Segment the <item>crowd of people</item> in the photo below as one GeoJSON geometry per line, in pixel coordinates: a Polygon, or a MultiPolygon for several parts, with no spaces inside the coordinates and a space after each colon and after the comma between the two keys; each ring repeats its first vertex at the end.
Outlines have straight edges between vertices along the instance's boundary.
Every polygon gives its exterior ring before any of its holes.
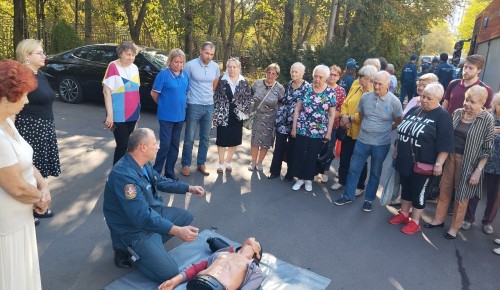
{"type": "MultiPolygon", "coordinates": [[[[109,64],[102,83],[106,110],[105,127],[113,132],[116,143],[112,168],[105,186],[103,211],[110,231],[116,267],[128,268],[135,264],[141,272],[167,289],[195,275],[179,273],[178,266],[162,244],[175,235],[187,243],[197,237],[198,229],[190,225],[193,217],[189,211],[165,205],[158,191],[204,195],[204,189],[178,180],[175,170],[180,148],[181,131],[185,125],[180,174],[190,176],[195,134],[199,132],[196,170],[208,177],[211,166],[206,164],[211,129],[215,127],[218,162],[213,166],[218,174],[230,174],[234,167],[232,160],[238,146],[242,145],[244,127],[251,123],[251,160],[247,170],[264,171],[263,159],[274,145],[268,179],[281,178],[282,164],[287,163],[283,182],[295,181],[290,189],[311,192],[315,181],[326,183],[332,180],[331,190],[345,190],[333,203],[337,206],[349,205],[358,196],[364,196],[362,211],[371,213],[379,186],[384,161],[394,144],[393,165],[400,178],[401,210],[388,220],[390,224],[403,224],[401,231],[407,235],[421,231],[420,220],[426,204],[426,193],[435,179],[440,178],[439,194],[434,220],[424,224],[425,228],[442,228],[451,203],[453,208],[450,226],[443,237],[453,240],[460,229],[468,230],[474,221],[478,201],[485,194],[487,198],[482,231],[493,235],[493,225],[500,203],[500,93],[493,95],[492,89],[478,79],[485,61],[481,55],[469,55],[463,66],[462,79],[451,80],[445,53],[434,73],[417,72],[418,55],[412,55],[401,72],[399,98],[393,65],[383,58],[368,58],[360,68],[355,59],[348,59],[344,69],[337,65],[318,65],[312,70],[311,83],[305,80],[306,67],[298,61],[290,67],[291,80],[282,85],[277,81],[282,68],[274,62],[265,69],[265,77],[250,84],[242,74],[240,60],[231,57],[222,76],[218,64],[213,61],[216,46],[208,41],[201,46],[200,56],[187,62],[184,52],[176,47],[169,52],[166,68],[157,75],[150,95],[158,105],[159,145],[152,129],[136,128],[140,113],[140,77],[134,61],[139,48],[128,40],[117,46],[118,59],[109,64]],[[341,144],[338,174],[331,167],[335,149],[341,144]],[[396,141],[391,137],[397,131],[396,141]]],[[[55,94],[40,68],[44,65],[45,55],[40,41],[29,39],[21,42],[16,51],[18,61],[4,60],[0,62],[0,72],[4,77],[0,82],[0,201],[11,205],[0,217],[0,256],[1,270],[0,289],[41,289],[33,217],[50,217],[50,193],[46,178],[61,174],[52,108],[55,94]],[[30,263],[13,263],[18,255],[29,256],[30,263]],[[5,219],[13,215],[20,217],[15,223],[4,223],[5,219]],[[4,245],[23,244],[21,248],[4,245]]],[[[246,261],[259,252],[253,239],[242,255],[237,254],[246,261]]],[[[248,270],[245,265],[238,272],[241,276],[248,270]]],[[[493,251],[500,255],[500,248],[493,251]]]]}

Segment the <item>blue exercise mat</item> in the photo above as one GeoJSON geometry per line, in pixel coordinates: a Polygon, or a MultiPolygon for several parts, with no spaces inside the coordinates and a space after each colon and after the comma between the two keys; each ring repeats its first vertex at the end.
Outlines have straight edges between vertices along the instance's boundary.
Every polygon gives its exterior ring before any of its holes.
{"type": "MultiPolygon", "coordinates": [[[[290,290],[295,289],[299,290],[310,289],[325,289],[330,284],[331,280],[305,269],[301,268],[280,260],[274,256],[268,253],[263,253],[260,265],[265,277],[260,289],[267,290],[273,290],[277,289],[290,290]]],[[[223,239],[234,247],[241,245],[211,230],[203,230],[193,242],[187,242],[182,244],[170,251],[171,255],[176,261],[181,269],[185,269],[192,264],[210,256],[211,252],[206,241],[208,237],[218,237],[223,239]]],[[[136,270],[131,272],[116,280],[104,288],[104,290],[156,290],[159,285],[153,282],[136,270]]],[[[177,290],[182,290],[186,289],[184,283],[175,288],[177,290]]]]}

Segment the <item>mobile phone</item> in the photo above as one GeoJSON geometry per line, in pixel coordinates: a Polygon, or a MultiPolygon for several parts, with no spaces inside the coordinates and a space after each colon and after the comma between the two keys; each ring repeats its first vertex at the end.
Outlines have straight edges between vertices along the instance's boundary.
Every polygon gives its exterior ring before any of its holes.
{"type": "MultiPolygon", "coordinates": [[[[114,130],[118,127],[113,123],[112,127],[110,128],[106,128],[109,129],[110,132],[114,132],[114,130]]],[[[104,120],[103,123],[104,125],[106,122],[106,120],[104,120]]]]}

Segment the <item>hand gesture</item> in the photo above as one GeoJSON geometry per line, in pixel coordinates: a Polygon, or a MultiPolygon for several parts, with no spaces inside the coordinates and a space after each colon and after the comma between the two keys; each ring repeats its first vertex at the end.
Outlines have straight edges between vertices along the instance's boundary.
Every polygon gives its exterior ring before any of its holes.
{"type": "Polygon", "coordinates": [[[41,194],[41,198],[38,202],[34,204],[34,208],[37,213],[42,214],[46,212],[51,202],[51,195],[48,186],[40,190],[41,194]]]}
{"type": "Polygon", "coordinates": [[[191,226],[187,226],[181,227],[177,226],[173,226],[170,232],[170,234],[172,234],[178,237],[184,241],[190,242],[194,240],[198,235],[198,233],[199,229],[195,227],[191,226]]]}
{"type": "Polygon", "coordinates": [[[189,186],[189,187],[188,191],[193,194],[200,196],[203,196],[205,192],[203,188],[204,187],[198,186],[189,186]]]}

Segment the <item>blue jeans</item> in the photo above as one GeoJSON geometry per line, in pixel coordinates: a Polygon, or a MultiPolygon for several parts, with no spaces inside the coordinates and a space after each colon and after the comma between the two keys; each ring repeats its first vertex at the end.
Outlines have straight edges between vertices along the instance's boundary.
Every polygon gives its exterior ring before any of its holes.
{"type": "MultiPolygon", "coordinates": [[[[164,245],[165,242],[173,236],[166,234],[162,235],[150,232],[138,240],[133,242],[132,247],[138,255],[140,257],[138,261],[134,263],[143,274],[155,282],[160,283],[166,280],[170,279],[179,274],[179,268],[177,264],[166,249],[164,245]]],[[[164,207],[161,214],[163,218],[170,220],[175,225],[180,227],[189,225],[192,221],[193,217],[191,213],[183,209],[172,207],[164,207]]]]}
{"type": "Polygon", "coordinates": [[[164,173],[166,177],[173,178],[175,177],[175,173],[174,169],[178,156],[180,140],[180,137],[183,125],[184,122],[172,122],[159,120],[160,128],[160,147],[155,160],[154,168],[160,175],[164,166],[164,173]]]}
{"type": "Polygon", "coordinates": [[[365,144],[357,140],[354,148],[354,152],[350,164],[346,187],[344,193],[344,199],[353,200],[355,196],[355,192],[358,182],[360,176],[368,157],[371,157],[368,183],[365,192],[365,200],[372,201],[375,199],[385,158],[386,158],[390,148],[390,144],[382,145],[371,145],[365,144]]]}
{"type": "Polygon", "coordinates": [[[214,107],[213,105],[205,105],[187,104],[186,119],[185,135],[181,162],[183,167],[191,165],[192,153],[196,131],[199,127],[199,144],[197,158],[197,165],[199,166],[205,164],[206,160],[209,143],[209,135],[212,123],[212,118],[214,107]]]}

